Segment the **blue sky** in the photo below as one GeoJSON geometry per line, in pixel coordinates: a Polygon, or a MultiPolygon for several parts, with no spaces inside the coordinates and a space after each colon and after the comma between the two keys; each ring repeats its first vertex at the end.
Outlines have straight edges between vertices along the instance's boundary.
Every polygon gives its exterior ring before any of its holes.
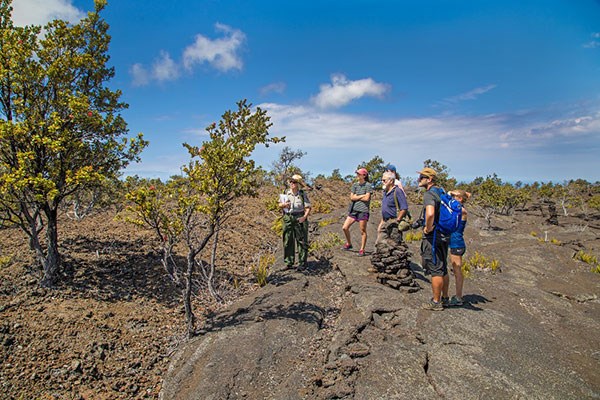
{"type": "MultiPolygon", "coordinates": [[[[268,170],[284,145],[307,153],[297,164],[306,172],[329,175],[336,167],[344,175],[353,173],[358,164],[377,156],[396,165],[400,175],[414,177],[426,159],[435,159],[448,166],[452,176],[465,181],[495,173],[505,181],[556,181],[581,178],[594,182],[600,180],[600,0],[490,1],[480,0],[380,1],[297,1],[197,0],[147,1],[113,0],[102,14],[111,27],[110,65],[117,69],[110,85],[123,91],[123,100],[131,106],[123,113],[132,134],[143,132],[150,145],[142,154],[142,163],[131,165],[126,173],[166,179],[190,160],[182,143],[198,144],[207,138],[204,129],[242,98],[268,111],[272,119],[271,135],[287,137],[286,143],[256,150],[254,159],[268,170]]],[[[93,8],[93,0],[13,0],[15,24],[40,24],[56,17],[74,21],[93,8]]]]}

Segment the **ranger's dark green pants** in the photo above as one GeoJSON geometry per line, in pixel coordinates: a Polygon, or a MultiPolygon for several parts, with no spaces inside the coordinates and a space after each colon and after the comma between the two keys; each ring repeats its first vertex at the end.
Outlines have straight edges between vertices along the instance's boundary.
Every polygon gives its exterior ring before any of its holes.
{"type": "Polygon", "coordinates": [[[307,260],[308,250],[308,219],[301,223],[298,222],[298,217],[286,213],[283,217],[283,234],[284,260],[285,264],[289,266],[293,265],[295,261],[295,247],[297,246],[299,265],[305,264],[307,260]]]}

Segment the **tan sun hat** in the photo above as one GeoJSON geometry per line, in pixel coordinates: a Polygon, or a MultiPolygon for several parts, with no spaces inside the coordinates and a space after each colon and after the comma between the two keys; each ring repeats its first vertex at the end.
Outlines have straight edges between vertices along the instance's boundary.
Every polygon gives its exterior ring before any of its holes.
{"type": "Polygon", "coordinates": [[[297,182],[300,186],[304,186],[303,178],[302,176],[298,174],[294,174],[290,179],[292,181],[293,181],[297,182]]]}
{"type": "Polygon", "coordinates": [[[435,178],[437,174],[437,173],[434,169],[427,167],[426,167],[421,170],[422,171],[416,171],[421,175],[426,176],[430,178],[435,178]]]}

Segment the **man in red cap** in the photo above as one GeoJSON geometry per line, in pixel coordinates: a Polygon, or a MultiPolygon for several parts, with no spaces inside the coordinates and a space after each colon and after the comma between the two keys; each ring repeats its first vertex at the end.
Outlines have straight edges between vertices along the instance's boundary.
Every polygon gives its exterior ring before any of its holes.
{"type": "Polygon", "coordinates": [[[364,168],[360,168],[356,171],[358,182],[352,183],[350,198],[351,202],[348,215],[345,221],[342,229],[346,238],[346,243],[342,249],[347,250],[353,249],[350,233],[350,226],[358,221],[361,232],[361,246],[358,253],[359,256],[364,256],[367,237],[367,225],[369,218],[370,199],[373,192],[373,188],[370,182],[368,182],[368,171],[364,168]]]}

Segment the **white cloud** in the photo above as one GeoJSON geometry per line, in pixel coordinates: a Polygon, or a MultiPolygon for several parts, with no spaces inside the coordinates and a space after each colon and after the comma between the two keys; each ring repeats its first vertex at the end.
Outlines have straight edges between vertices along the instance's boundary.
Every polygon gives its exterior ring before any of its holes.
{"type": "Polygon", "coordinates": [[[179,76],[179,68],[177,64],[173,61],[168,53],[164,51],[160,51],[160,57],[153,63],[152,75],[155,79],[161,82],[165,81],[176,80],[179,76]]]}
{"type": "Polygon", "coordinates": [[[332,84],[324,84],[320,86],[320,92],[310,100],[317,106],[322,109],[331,108],[339,108],[349,103],[354,100],[365,96],[382,97],[389,89],[389,85],[375,82],[373,79],[369,78],[359,80],[351,81],[341,74],[335,74],[331,76],[332,84]]]}
{"type": "Polygon", "coordinates": [[[84,12],[73,6],[71,0],[14,0],[12,4],[13,10],[12,19],[14,24],[18,26],[33,25],[43,25],[52,20],[57,19],[62,19],[73,23],[77,22],[85,16],[84,12]]]}
{"type": "Polygon", "coordinates": [[[286,84],[283,82],[276,82],[267,85],[261,88],[260,89],[260,93],[262,96],[266,95],[270,93],[276,93],[280,94],[284,92],[286,88],[286,84]]]}
{"type": "Polygon", "coordinates": [[[223,32],[225,37],[212,40],[198,34],[195,42],[184,50],[181,63],[175,62],[167,51],[161,51],[159,56],[154,62],[150,70],[138,62],[130,68],[133,86],[144,86],[153,81],[163,82],[176,80],[180,77],[182,65],[186,70],[191,71],[196,64],[207,63],[221,72],[226,72],[232,69],[239,69],[243,68],[243,62],[239,54],[245,41],[245,33],[222,24],[215,24],[216,31],[223,32]]]}
{"type": "Polygon", "coordinates": [[[150,81],[150,74],[142,64],[136,62],[130,69],[130,73],[132,76],[133,81],[132,82],[133,86],[143,86],[147,85],[150,81]]]}
{"type": "MultiPolygon", "coordinates": [[[[326,111],[313,107],[265,103],[258,106],[267,110],[273,124],[271,131],[274,136],[286,136],[286,145],[309,153],[301,163],[300,167],[314,173],[328,173],[337,168],[341,168],[343,174],[351,172],[360,162],[368,160],[377,155],[398,165],[401,176],[411,174],[428,158],[435,159],[449,166],[459,179],[468,179],[496,172],[505,179],[541,179],[537,177],[518,175],[524,171],[539,171],[540,175],[548,174],[539,167],[546,164],[568,176],[576,165],[596,159],[594,149],[600,148],[600,112],[585,113],[577,117],[570,116],[559,119],[547,119],[539,113],[523,113],[471,116],[443,115],[419,118],[378,119],[368,116],[332,111],[326,111]]],[[[547,114],[556,117],[553,109],[547,114]]]]}
{"type": "Polygon", "coordinates": [[[586,48],[593,48],[600,47],[600,32],[595,32],[590,35],[592,39],[592,40],[588,42],[583,44],[583,47],[586,48]]]}
{"type": "Polygon", "coordinates": [[[243,62],[239,54],[246,39],[245,34],[239,30],[230,27],[226,25],[217,23],[215,26],[216,31],[224,33],[224,37],[212,40],[202,35],[197,35],[195,42],[184,50],[183,57],[183,63],[186,69],[192,69],[195,64],[202,64],[206,62],[218,70],[224,72],[233,69],[241,70],[243,66],[243,62]]]}
{"type": "Polygon", "coordinates": [[[153,63],[151,70],[139,63],[134,64],[130,69],[130,74],[132,77],[132,85],[136,87],[144,86],[155,80],[160,82],[176,80],[180,76],[179,67],[175,61],[170,56],[166,51],[161,51],[159,56],[153,63]]]}
{"type": "Polygon", "coordinates": [[[477,99],[480,95],[484,94],[492,90],[498,86],[495,84],[490,84],[485,86],[476,88],[464,93],[444,99],[443,103],[457,103],[463,101],[469,100],[473,100],[477,99]]]}

